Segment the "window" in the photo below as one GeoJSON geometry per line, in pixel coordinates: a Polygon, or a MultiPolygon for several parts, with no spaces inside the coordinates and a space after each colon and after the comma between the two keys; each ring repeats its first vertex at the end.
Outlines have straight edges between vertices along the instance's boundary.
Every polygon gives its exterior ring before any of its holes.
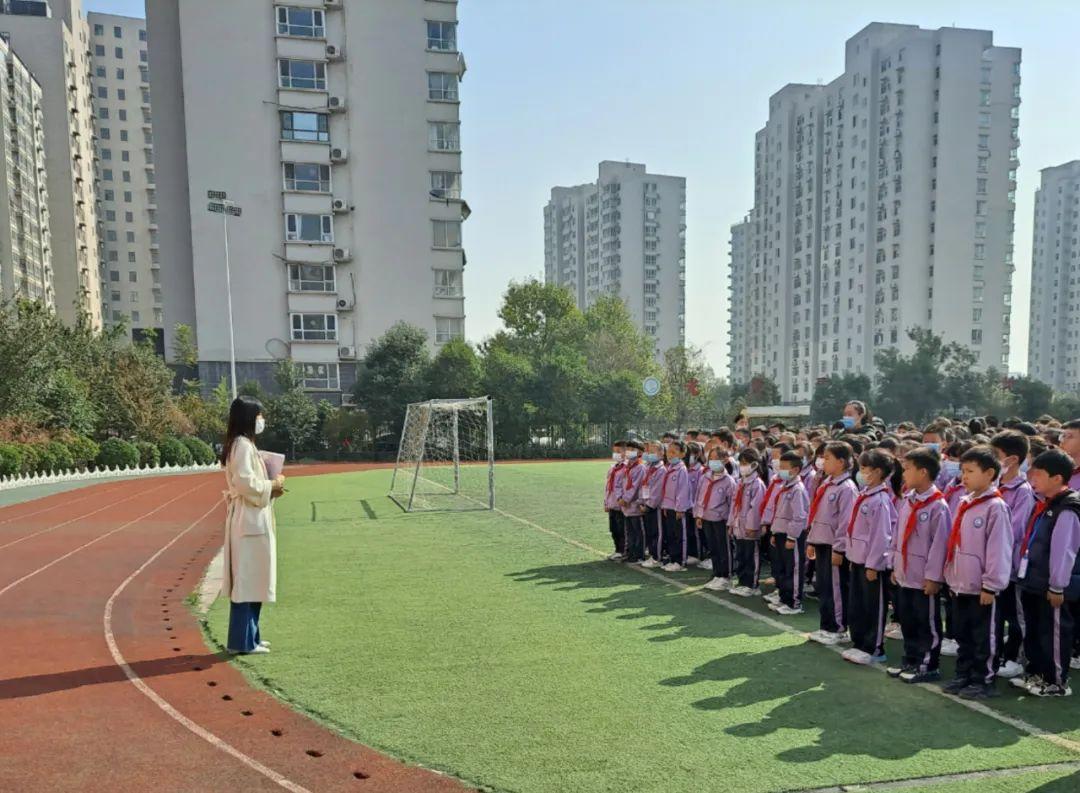
{"type": "Polygon", "coordinates": [[[110,291],[110,297],[113,302],[117,302],[121,301],[122,295],[120,291],[110,291]]]}
{"type": "Polygon", "coordinates": [[[111,149],[106,148],[101,150],[101,160],[112,160],[112,154],[111,149]]]}
{"type": "Polygon", "coordinates": [[[116,68],[116,80],[125,80],[125,70],[122,68],[116,68]]]}
{"type": "Polygon", "coordinates": [[[456,51],[456,22],[428,20],[427,25],[427,49],[449,52],[456,51]]]}
{"type": "Polygon", "coordinates": [[[991,93],[989,89],[980,89],[980,106],[990,106],[990,93],[991,93]]]}
{"type": "Polygon", "coordinates": [[[286,217],[286,241],[293,241],[319,243],[333,243],[332,215],[289,213],[286,217]]]}
{"type": "Polygon", "coordinates": [[[989,148],[989,135],[985,134],[978,134],[978,149],[985,150],[989,148]]]}
{"type": "Polygon", "coordinates": [[[300,373],[303,388],[309,390],[340,390],[339,367],[338,363],[302,363],[300,367],[300,373]]]}
{"type": "Polygon", "coordinates": [[[463,319],[451,317],[435,317],[436,323],[436,330],[435,339],[436,343],[445,343],[453,339],[463,338],[463,319]]]}
{"type": "Polygon", "coordinates": [[[284,190],[331,193],[331,181],[330,166],[316,163],[299,163],[287,162],[283,164],[284,174],[284,190]]]}
{"type": "Polygon", "coordinates": [[[138,34],[138,40],[144,42],[148,40],[147,31],[144,29],[139,29],[138,34]]]}
{"type": "Polygon", "coordinates": [[[461,239],[461,221],[433,220],[433,246],[437,248],[461,248],[462,244],[461,239]]]}
{"type": "Polygon", "coordinates": [[[456,172],[444,171],[431,171],[431,193],[432,197],[442,199],[459,199],[461,196],[461,174],[456,172]]]}
{"type": "Polygon", "coordinates": [[[121,59],[124,57],[123,52],[123,47],[116,47],[114,51],[115,56],[117,59],[121,59]]]}
{"type": "Polygon", "coordinates": [[[100,99],[108,99],[108,91],[107,87],[103,86],[99,86],[97,90],[97,97],[100,99]]]}
{"type": "Polygon", "coordinates": [[[279,87],[306,90],[326,90],[326,66],[325,62],[279,58],[279,87]]]}
{"type": "Polygon", "coordinates": [[[287,111],[281,111],[281,137],[286,140],[318,142],[329,142],[329,117],[325,114],[287,111]]]}
{"type": "Polygon", "coordinates": [[[113,171],[110,169],[102,169],[102,179],[105,181],[113,181],[113,171]]]}
{"type": "Polygon", "coordinates": [[[976,323],[981,322],[982,310],[981,308],[974,308],[972,312],[972,320],[976,323]]]}
{"type": "Polygon", "coordinates": [[[105,107],[100,107],[98,113],[99,119],[105,120],[109,118],[109,108],[105,107]]]}
{"type": "Polygon", "coordinates": [[[148,62],[148,50],[140,50],[140,61],[144,63],[148,62]]]}
{"type": "Polygon", "coordinates": [[[289,290],[300,292],[332,292],[336,291],[335,270],[332,265],[316,264],[289,264],[289,290]]]}
{"type": "MultiPolygon", "coordinates": [[[[136,253],[133,251],[128,251],[128,259],[129,263],[136,263],[136,253]]],[[[135,273],[131,273],[131,275],[135,276],[135,273]]]]}
{"type": "Polygon", "coordinates": [[[458,101],[458,75],[453,73],[431,72],[428,73],[429,95],[429,100],[436,101],[458,101]]]}
{"type": "Polygon", "coordinates": [[[325,38],[324,12],[318,9],[282,6],[277,8],[277,35],[312,38],[325,38]]]}
{"type": "Polygon", "coordinates": [[[119,120],[123,121],[127,121],[127,113],[126,109],[118,109],[118,116],[119,120]]]}
{"type": "MultiPolygon", "coordinates": [[[[120,282],[120,275],[119,271],[110,271],[110,282],[120,282]]],[[[114,299],[119,299],[118,297],[114,299]]]]}
{"type": "Polygon", "coordinates": [[[99,44],[95,46],[95,57],[105,57],[105,49],[104,45],[99,44]]]}
{"type": "Polygon", "coordinates": [[[434,272],[434,297],[439,298],[458,298],[463,297],[462,276],[462,272],[455,270],[436,269],[434,272]]]}
{"type": "Polygon", "coordinates": [[[985,244],[980,243],[976,243],[974,247],[974,258],[977,260],[985,260],[985,244]]]}
{"type": "Polygon", "coordinates": [[[114,26],[113,33],[114,37],[118,39],[122,38],[122,27],[118,26],[114,26]]]}
{"type": "Polygon", "coordinates": [[[107,74],[105,67],[100,66],[95,68],[95,73],[96,77],[101,78],[106,78],[107,74]]]}
{"type": "Polygon", "coordinates": [[[132,321],[136,323],[140,322],[140,312],[134,309],[131,313],[131,317],[132,321]]]}
{"type": "Polygon", "coordinates": [[[432,150],[460,152],[460,125],[456,122],[429,122],[429,146],[432,150]]]}
{"type": "Polygon", "coordinates": [[[121,151],[121,160],[124,162],[130,162],[130,152],[126,149],[121,151]]]}
{"type": "Polygon", "coordinates": [[[126,101],[126,90],[121,88],[122,89],[117,89],[117,99],[121,101],[126,101]]]}
{"type": "Polygon", "coordinates": [[[983,217],[987,215],[987,201],[983,200],[976,200],[976,216],[983,217]]]}
{"type": "Polygon", "coordinates": [[[94,35],[104,35],[104,26],[101,24],[95,24],[93,27],[94,35]]]}
{"type": "Polygon", "coordinates": [[[106,238],[108,242],[113,242],[117,241],[117,233],[115,229],[110,229],[106,231],[106,238]]]}
{"type": "Polygon", "coordinates": [[[135,232],[131,231],[125,232],[126,242],[131,243],[135,243],[135,232]]]}
{"type": "Polygon", "coordinates": [[[292,340],[297,341],[337,341],[337,316],[332,314],[293,314],[291,318],[292,340]]]}
{"type": "Polygon", "coordinates": [[[971,344],[978,345],[982,343],[982,330],[977,328],[971,330],[971,344]]]}

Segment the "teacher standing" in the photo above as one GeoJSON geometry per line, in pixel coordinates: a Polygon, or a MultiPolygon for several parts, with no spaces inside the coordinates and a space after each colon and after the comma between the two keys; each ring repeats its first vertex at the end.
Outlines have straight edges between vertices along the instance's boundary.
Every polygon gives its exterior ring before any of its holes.
{"type": "Polygon", "coordinates": [[[265,429],[262,404],[253,398],[242,396],[232,401],[222,458],[227,484],[227,510],[222,592],[230,599],[230,614],[227,649],[235,653],[269,653],[269,643],[262,640],[258,626],[262,604],[275,601],[276,575],[276,531],[272,502],[283,493],[284,475],[270,480],[254,438],[265,429]]]}

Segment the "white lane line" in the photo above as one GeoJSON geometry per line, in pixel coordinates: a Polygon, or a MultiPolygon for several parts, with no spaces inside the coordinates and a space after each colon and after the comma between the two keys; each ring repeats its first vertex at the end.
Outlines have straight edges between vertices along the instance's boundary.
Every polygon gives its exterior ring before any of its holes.
{"type": "MultiPolygon", "coordinates": [[[[86,494],[76,498],[66,500],[61,503],[31,512],[11,517],[4,520],[0,520],[0,525],[4,525],[13,521],[20,520],[50,511],[92,498],[105,490],[100,491],[86,491],[86,494]]],[[[22,503],[9,504],[7,508],[22,506],[22,503]]],[[[60,495],[71,491],[65,491],[55,495],[60,495]]]]}
{"type": "MultiPolygon", "coordinates": [[[[159,506],[120,526],[107,532],[80,546],[58,557],[46,564],[14,581],[0,590],[0,597],[20,584],[87,548],[139,522],[160,511],[170,504],[181,499],[189,496],[196,490],[201,489],[205,484],[197,487],[191,491],[184,492],[165,502],[159,506]]],[[[116,502],[89,514],[94,514],[123,502],[116,502]]],[[[140,495],[144,495],[150,491],[143,491],[140,495]]],[[[163,485],[152,490],[160,489],[163,485]]]]}
{"type": "Polygon", "coordinates": [[[100,508],[41,530],[35,532],[0,546],[0,550],[16,545],[25,541],[45,534],[67,525],[71,524],[116,506],[118,504],[126,502],[155,491],[165,487],[167,483],[146,490],[141,490],[131,496],[117,501],[113,501],[100,508]]]}
{"type": "Polygon", "coordinates": [[[106,603],[103,619],[104,635],[112,657],[131,683],[165,713],[184,727],[217,749],[226,753],[278,785],[294,793],[311,793],[307,789],[293,782],[281,774],[249,756],[182,714],[142,680],[126,661],[119,648],[112,629],[112,615],[115,602],[129,584],[172,546],[216,510],[221,500],[156,552],[118,586],[106,603]]]}
{"type": "MultiPolygon", "coordinates": [[[[1049,732],[1020,719],[997,711],[980,702],[967,700],[945,693],[940,687],[926,683],[915,684],[920,688],[1027,734],[1044,740],[1075,753],[1080,753],[1080,742],[1049,732]]],[[[702,598],[748,618],[793,635],[808,638],[808,634],[782,622],[721,598],[700,588],[679,581],[657,572],[634,565],[628,565],[630,569],[702,598]]],[[[494,512],[603,558],[607,556],[605,552],[572,538],[496,507],[494,512]]],[[[842,648],[821,646],[839,655],[843,652],[842,648]]],[[[884,665],[877,665],[876,670],[884,674],[884,665]]]]}

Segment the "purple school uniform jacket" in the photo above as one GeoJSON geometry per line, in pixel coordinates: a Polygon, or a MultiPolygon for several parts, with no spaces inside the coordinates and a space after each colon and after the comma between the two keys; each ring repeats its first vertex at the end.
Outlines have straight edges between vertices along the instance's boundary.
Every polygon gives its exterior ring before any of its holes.
{"type": "Polygon", "coordinates": [[[851,529],[847,537],[846,555],[849,561],[879,571],[889,569],[893,534],[896,530],[897,515],[893,502],[893,495],[887,484],[883,483],[862,492],[864,497],[856,512],[852,513],[854,522],[849,518],[844,530],[851,529]]]}
{"type": "Polygon", "coordinates": [[[618,502],[622,495],[624,482],[625,466],[625,462],[620,462],[612,464],[605,479],[605,484],[604,507],[608,510],[619,508],[618,502]]]}
{"type": "Polygon", "coordinates": [[[696,462],[688,468],[690,480],[691,502],[696,503],[698,487],[704,475],[708,472],[707,468],[696,462]]]}
{"type": "Polygon", "coordinates": [[[736,539],[747,540],[759,538],[761,528],[761,503],[765,493],[765,486],[757,472],[750,475],[739,480],[738,487],[742,494],[740,500],[737,493],[733,498],[732,509],[729,519],[729,528],[736,539]],[[735,499],[739,500],[739,509],[735,510],[735,499]]]}
{"type": "Polygon", "coordinates": [[[1020,558],[1020,549],[1035,502],[1035,493],[1024,475],[1018,475],[1012,481],[1000,483],[998,489],[1009,510],[1013,541],[1013,554],[1011,572],[1011,580],[1016,582],[1020,558]]]}
{"type": "Polygon", "coordinates": [[[680,512],[689,512],[693,505],[690,483],[690,474],[684,463],[681,459],[668,465],[661,482],[658,486],[661,492],[662,501],[660,505],[662,509],[680,512]]]}
{"type": "Polygon", "coordinates": [[[944,487],[940,488],[945,496],[946,502],[952,516],[956,516],[960,501],[967,493],[958,477],[947,482],[944,487]]]}
{"type": "Polygon", "coordinates": [[[774,519],[777,502],[778,497],[780,493],[782,482],[778,478],[774,477],[764,491],[762,505],[759,513],[761,517],[761,523],[765,525],[771,525],[774,519]]]}
{"type": "Polygon", "coordinates": [[[693,508],[693,517],[712,522],[725,521],[729,520],[731,504],[735,494],[736,486],[735,480],[725,471],[716,474],[710,471],[701,476],[693,508]]]}
{"type": "Polygon", "coordinates": [[[1080,491],[1080,466],[1076,466],[1069,480],[1068,487],[1075,491],[1080,491]]]}
{"type": "Polygon", "coordinates": [[[786,534],[788,539],[797,539],[806,531],[809,508],[809,498],[800,478],[797,475],[779,488],[775,501],[774,514],[771,525],[773,532],[786,534]]]}
{"type": "Polygon", "coordinates": [[[907,558],[905,563],[903,551],[903,542],[909,518],[914,510],[940,492],[936,487],[932,487],[920,494],[912,490],[902,499],[892,544],[892,568],[896,576],[898,585],[905,588],[922,589],[925,580],[941,582],[946,550],[946,542],[935,542],[939,535],[947,537],[951,523],[951,515],[945,501],[941,498],[918,510],[914,530],[908,541],[907,558]]]}
{"type": "MultiPolygon", "coordinates": [[[[946,559],[944,567],[944,580],[956,594],[976,595],[984,590],[998,594],[1008,586],[1012,567],[1012,530],[1008,509],[1001,497],[991,497],[973,505],[964,513],[960,526],[959,544],[950,561],[948,557],[949,532],[934,541],[945,543],[946,559]]],[[[970,495],[963,498],[962,503],[976,501],[970,495]]]]}
{"type": "Polygon", "coordinates": [[[640,499],[644,508],[655,509],[659,507],[661,499],[661,488],[667,467],[662,461],[654,464],[646,464],[640,494],[640,499]]]}
{"type": "Polygon", "coordinates": [[[814,490],[816,470],[812,461],[810,464],[803,467],[799,473],[799,477],[809,497],[813,495],[814,490]]]}
{"type": "Polygon", "coordinates": [[[622,510],[624,515],[630,517],[640,516],[643,512],[643,508],[640,502],[640,491],[645,472],[645,465],[636,460],[627,464],[623,477],[623,485],[620,497],[624,504],[622,510]]]}
{"type": "Polygon", "coordinates": [[[845,554],[847,545],[847,525],[853,504],[858,494],[858,489],[850,474],[846,472],[839,477],[824,477],[819,485],[821,493],[815,493],[814,498],[819,498],[818,506],[809,529],[808,542],[814,544],[831,545],[837,553],[845,554]]]}

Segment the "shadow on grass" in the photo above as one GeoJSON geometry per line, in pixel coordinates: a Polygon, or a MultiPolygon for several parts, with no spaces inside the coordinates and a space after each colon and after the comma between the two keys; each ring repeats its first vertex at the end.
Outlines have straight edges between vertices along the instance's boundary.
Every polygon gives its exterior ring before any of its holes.
{"type": "MultiPolygon", "coordinates": [[[[876,671],[852,667],[824,647],[808,643],[754,652],[733,652],[700,665],[685,674],[656,680],[659,687],[697,687],[703,696],[690,705],[700,711],[725,711],[725,732],[735,737],[753,739],[787,730],[818,730],[813,742],[777,753],[777,761],[789,763],[814,763],[835,755],[900,760],[927,750],[945,751],[964,748],[999,749],[1015,745],[1023,736],[1016,729],[964,710],[948,700],[888,678],[876,671]],[[765,717],[734,724],[740,709],[752,708],[758,712],[769,703],[774,703],[765,717]]],[[[549,587],[556,592],[590,591],[598,593],[584,600],[591,614],[608,614],[618,620],[646,620],[643,631],[665,633],[649,637],[648,641],[670,641],[682,638],[722,639],[775,636],[777,631],[697,597],[635,574],[607,561],[533,568],[509,575],[516,581],[549,587]]],[[[738,604],[758,610],[749,599],[738,604]]]]}
{"type": "Polygon", "coordinates": [[[1031,790],[1030,793],[1075,793],[1080,790],[1080,772],[1051,781],[1031,790]]]}

